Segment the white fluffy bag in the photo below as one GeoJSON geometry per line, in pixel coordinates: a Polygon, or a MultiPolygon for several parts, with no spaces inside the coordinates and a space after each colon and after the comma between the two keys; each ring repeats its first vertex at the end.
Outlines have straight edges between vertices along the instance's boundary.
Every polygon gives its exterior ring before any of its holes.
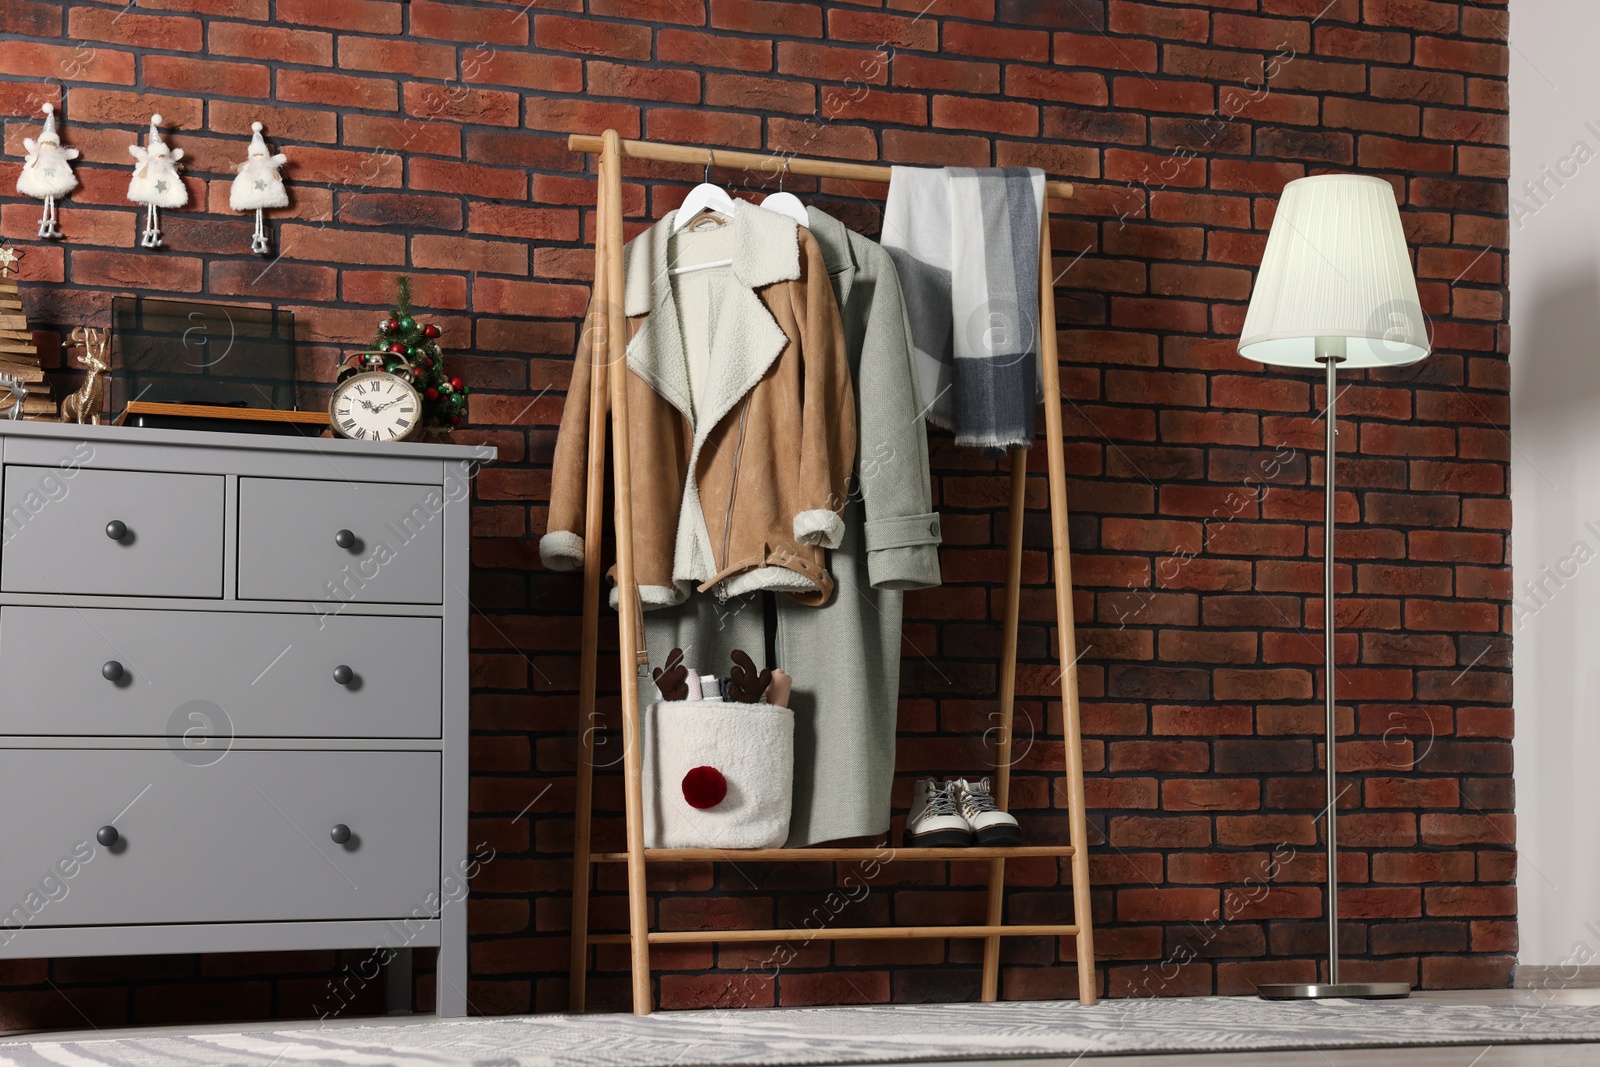
{"type": "Polygon", "coordinates": [[[792,804],[794,753],[794,713],[789,709],[762,703],[686,700],[654,702],[645,712],[643,762],[644,835],[646,848],[751,848],[779,847],[787,840],[792,804]]]}

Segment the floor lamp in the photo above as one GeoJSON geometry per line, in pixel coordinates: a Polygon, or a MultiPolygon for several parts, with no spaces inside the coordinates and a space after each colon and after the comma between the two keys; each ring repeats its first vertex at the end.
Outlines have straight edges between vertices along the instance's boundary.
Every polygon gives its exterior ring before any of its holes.
{"type": "Polygon", "coordinates": [[[1239,343],[1240,355],[1263,364],[1324,371],[1326,383],[1326,463],[1325,472],[1324,613],[1327,806],[1324,813],[1327,860],[1326,908],[1328,941],[1327,982],[1262,984],[1257,991],[1265,999],[1394,998],[1409,996],[1410,985],[1402,982],[1340,982],[1339,958],[1334,580],[1337,370],[1403,366],[1427,357],[1430,347],[1409,254],[1392,186],[1376,177],[1333,174],[1296,179],[1285,187],[1274,218],[1239,343]]]}

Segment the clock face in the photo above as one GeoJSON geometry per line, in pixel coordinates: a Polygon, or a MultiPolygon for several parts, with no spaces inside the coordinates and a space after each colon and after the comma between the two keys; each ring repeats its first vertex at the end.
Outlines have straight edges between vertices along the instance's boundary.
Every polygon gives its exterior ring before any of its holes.
{"type": "Polygon", "coordinates": [[[386,372],[371,372],[354,376],[335,387],[330,405],[330,412],[336,432],[348,438],[375,441],[395,441],[409,436],[415,430],[420,413],[420,398],[415,389],[395,376],[386,372]]]}

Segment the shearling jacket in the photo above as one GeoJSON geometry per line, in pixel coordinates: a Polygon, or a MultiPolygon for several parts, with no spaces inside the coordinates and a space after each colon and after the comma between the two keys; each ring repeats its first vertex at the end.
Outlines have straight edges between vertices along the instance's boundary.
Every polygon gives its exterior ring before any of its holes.
{"type": "MultiPolygon", "coordinates": [[[[855,406],[838,308],[819,246],[808,232],[784,216],[744,205],[720,228],[674,234],[674,211],[625,248],[625,312],[628,324],[627,377],[635,567],[644,609],[682,604],[696,588],[725,598],[759,590],[781,591],[800,604],[821,605],[834,593],[824,550],[839,546],[856,448],[855,406]],[[721,262],[721,266],[674,275],[671,268],[721,262]]],[[[578,351],[553,463],[548,531],[540,542],[541,558],[550,569],[569,570],[582,566],[587,448],[590,357],[585,345],[578,351]]]]}

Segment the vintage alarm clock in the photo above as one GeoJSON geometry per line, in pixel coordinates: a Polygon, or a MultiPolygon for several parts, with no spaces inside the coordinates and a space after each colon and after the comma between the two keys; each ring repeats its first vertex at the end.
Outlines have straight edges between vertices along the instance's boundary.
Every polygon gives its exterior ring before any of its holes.
{"type": "Polygon", "coordinates": [[[351,439],[382,442],[404,441],[416,434],[421,422],[422,398],[418,391],[402,376],[377,368],[353,374],[340,380],[333,389],[329,406],[332,427],[335,433],[351,439]]]}

